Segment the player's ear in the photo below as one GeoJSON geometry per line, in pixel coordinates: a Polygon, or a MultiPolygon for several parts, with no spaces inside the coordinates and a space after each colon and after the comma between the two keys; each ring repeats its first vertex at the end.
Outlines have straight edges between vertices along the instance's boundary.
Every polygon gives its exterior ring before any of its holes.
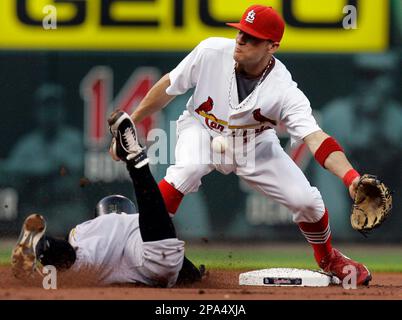
{"type": "Polygon", "coordinates": [[[268,44],[267,49],[269,54],[273,54],[277,52],[276,51],[279,49],[280,43],[278,42],[273,42],[275,41],[268,40],[268,44]]]}

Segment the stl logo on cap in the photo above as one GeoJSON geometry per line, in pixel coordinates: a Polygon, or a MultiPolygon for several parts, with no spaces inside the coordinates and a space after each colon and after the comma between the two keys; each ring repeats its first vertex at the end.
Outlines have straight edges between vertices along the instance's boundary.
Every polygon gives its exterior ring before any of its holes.
{"type": "Polygon", "coordinates": [[[250,23],[253,23],[255,18],[256,13],[254,12],[256,11],[253,10],[249,11],[245,20],[246,21],[250,23]]]}
{"type": "Polygon", "coordinates": [[[233,27],[259,39],[280,42],[284,33],[285,23],[281,16],[271,7],[260,5],[253,5],[245,10],[239,23],[226,23],[226,25],[233,27]],[[257,13],[258,15],[258,19],[256,19],[257,13]]]}

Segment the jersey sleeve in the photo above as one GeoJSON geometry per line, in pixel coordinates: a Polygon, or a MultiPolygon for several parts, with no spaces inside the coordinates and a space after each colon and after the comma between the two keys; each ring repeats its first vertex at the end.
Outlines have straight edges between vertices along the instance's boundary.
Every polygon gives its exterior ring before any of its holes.
{"type": "Polygon", "coordinates": [[[293,84],[286,90],[282,105],[281,121],[282,121],[291,137],[291,145],[293,146],[298,143],[309,134],[321,130],[314,117],[312,114],[312,110],[308,99],[298,87],[294,81],[293,84]]]}
{"type": "Polygon", "coordinates": [[[169,74],[170,82],[170,86],[166,90],[167,95],[180,95],[186,93],[190,89],[196,86],[197,81],[199,74],[201,61],[202,49],[202,42],[197,47],[192,50],[169,74]]]}

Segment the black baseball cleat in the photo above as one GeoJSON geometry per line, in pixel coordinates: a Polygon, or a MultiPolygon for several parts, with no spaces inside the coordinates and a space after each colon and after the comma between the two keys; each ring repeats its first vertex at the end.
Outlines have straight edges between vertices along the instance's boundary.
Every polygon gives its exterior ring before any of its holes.
{"type": "Polygon", "coordinates": [[[46,222],[43,216],[36,214],[32,214],[25,219],[25,220],[17,243],[12,252],[12,263],[11,261],[13,275],[17,278],[24,278],[32,276],[36,268],[37,262],[36,251],[36,247],[39,241],[43,236],[46,230],[46,222]]]}
{"type": "Polygon", "coordinates": [[[115,139],[113,141],[111,151],[115,157],[126,162],[130,160],[134,164],[135,168],[140,168],[149,163],[149,158],[148,158],[144,148],[138,143],[137,132],[134,123],[128,114],[122,111],[118,110],[112,113],[108,120],[108,122],[111,133],[115,139]]]}
{"type": "Polygon", "coordinates": [[[180,270],[176,284],[179,285],[186,285],[201,281],[204,276],[205,276],[206,272],[205,266],[201,265],[198,269],[186,256],[184,256],[183,263],[181,270],[180,270]]]}

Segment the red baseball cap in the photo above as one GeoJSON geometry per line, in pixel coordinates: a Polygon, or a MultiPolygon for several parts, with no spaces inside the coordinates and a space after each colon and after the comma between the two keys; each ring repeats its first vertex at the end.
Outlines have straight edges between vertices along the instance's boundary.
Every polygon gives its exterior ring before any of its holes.
{"type": "Polygon", "coordinates": [[[272,40],[276,42],[280,42],[284,34],[285,24],[281,16],[271,7],[260,5],[253,5],[247,8],[242,17],[240,23],[226,23],[227,25],[235,28],[253,36],[260,39],[267,40],[272,40]]]}

